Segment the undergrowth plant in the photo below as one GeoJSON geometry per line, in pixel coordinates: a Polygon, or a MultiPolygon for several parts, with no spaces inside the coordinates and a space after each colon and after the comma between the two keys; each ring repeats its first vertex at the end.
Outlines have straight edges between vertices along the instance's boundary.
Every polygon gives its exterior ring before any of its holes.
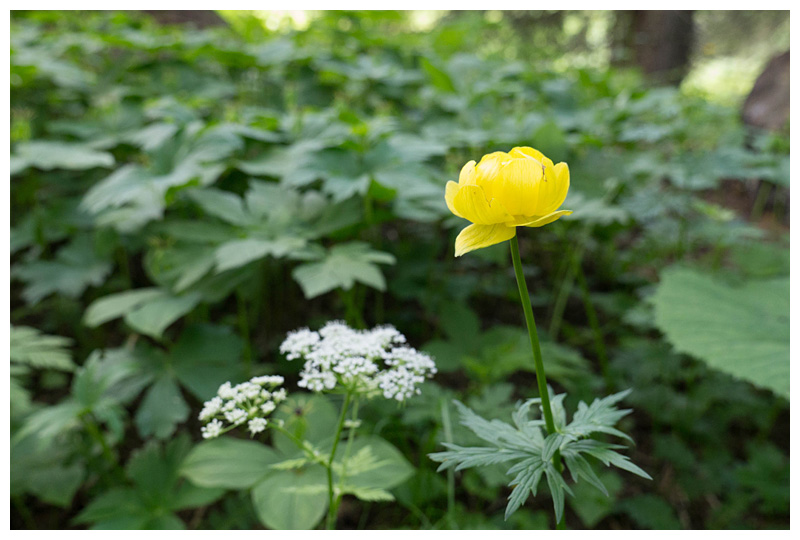
{"type": "MultiPolygon", "coordinates": [[[[420,385],[436,373],[435,364],[429,356],[406,345],[406,338],[392,326],[381,326],[368,331],[352,329],[342,322],[334,321],[315,332],[305,328],[290,333],[279,348],[288,361],[304,360],[298,386],[320,394],[336,394],[342,397],[337,420],[333,423],[319,423],[313,427],[325,434],[309,437],[309,426],[288,419],[271,417],[281,403],[291,403],[292,398],[282,386],[284,378],[280,376],[260,376],[234,386],[227,382],[220,386],[216,396],[205,403],[198,419],[205,423],[202,432],[204,439],[214,439],[240,426],[246,428],[252,438],[266,431],[273,431],[273,448],[284,453],[284,459],[267,465],[262,475],[276,470],[279,480],[269,475],[253,491],[254,502],[264,523],[273,527],[306,528],[313,527],[327,508],[326,528],[332,529],[336,527],[337,512],[343,496],[349,494],[365,501],[390,501],[395,499],[388,490],[403,481],[411,471],[407,462],[393,446],[378,436],[357,436],[360,424],[359,405],[380,397],[400,403],[420,393],[420,385]],[[295,505],[270,506],[275,496],[291,498],[295,505]],[[301,478],[280,476],[284,471],[300,471],[301,478]],[[282,435],[295,449],[279,442],[282,435]]],[[[200,445],[193,460],[204,462],[210,451],[221,460],[242,458],[240,454],[224,450],[227,444],[242,444],[231,441],[216,445],[200,445]]],[[[200,484],[216,484],[193,469],[190,461],[188,475],[200,484]]]]}
{"type": "Polygon", "coordinates": [[[554,503],[555,518],[558,529],[564,529],[564,497],[572,492],[563,477],[564,462],[574,482],[584,479],[607,495],[606,489],[586,459],[591,456],[607,466],[612,465],[649,479],[649,475],[615,450],[624,447],[589,438],[600,433],[631,439],[613,426],[631,410],[618,410],[613,406],[629,393],[623,392],[594,401],[590,407],[581,401],[572,421],[568,423],[563,403],[566,394],[552,396],[547,384],[544,363],[521,260],[517,236],[522,227],[541,227],[573,212],[558,209],[566,198],[571,183],[567,163],[555,164],[541,152],[530,147],[515,147],[509,153],[495,152],[485,155],[478,164],[471,160],[462,168],[458,182],[447,182],[445,199],[449,209],[456,215],[474,222],[459,234],[455,242],[455,256],[510,240],[511,255],[528,330],[540,397],[523,402],[512,415],[516,428],[497,419],[487,421],[456,400],[462,423],[492,447],[464,447],[445,442],[450,451],[430,454],[431,459],[442,463],[438,470],[459,469],[516,461],[505,473],[512,478],[508,485],[512,488],[505,514],[506,520],[524,503],[529,494],[536,495],[540,481],[544,475],[554,503]],[[529,419],[529,412],[534,403],[540,407],[541,419],[529,419]]]}

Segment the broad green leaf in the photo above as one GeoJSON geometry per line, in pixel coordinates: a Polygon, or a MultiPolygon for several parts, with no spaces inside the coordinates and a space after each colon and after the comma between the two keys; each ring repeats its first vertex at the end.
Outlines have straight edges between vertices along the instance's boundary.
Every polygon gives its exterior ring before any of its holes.
{"type": "MultiPolygon", "coordinates": [[[[331,438],[335,432],[337,416],[337,411],[328,399],[322,395],[295,393],[280,405],[273,415],[276,420],[284,420],[285,429],[301,440],[305,440],[314,443],[320,443],[331,438]]],[[[284,435],[276,431],[273,435],[273,445],[286,456],[290,456],[298,452],[297,445],[284,435]]]]}
{"type": "Polygon", "coordinates": [[[280,471],[272,473],[253,488],[252,495],[253,504],[259,518],[264,525],[274,530],[295,530],[312,529],[317,525],[324,515],[328,505],[327,479],[325,471],[321,466],[313,466],[302,470],[280,471]]]}
{"type": "Polygon", "coordinates": [[[159,439],[167,438],[174,432],[178,424],[185,422],[189,415],[190,410],[183,398],[179,388],[174,379],[168,374],[164,374],[146,392],[143,400],[137,411],[135,419],[140,435],[145,438],[152,436],[159,439]]]}
{"type": "Polygon", "coordinates": [[[201,401],[212,398],[221,384],[227,381],[236,382],[245,379],[240,360],[243,344],[241,338],[226,327],[207,325],[192,325],[183,330],[177,342],[170,352],[170,364],[178,380],[201,401]]]}
{"type": "Polygon", "coordinates": [[[124,315],[147,301],[163,297],[166,293],[160,289],[156,288],[143,288],[110,295],[100,298],[89,305],[84,315],[83,323],[90,327],[94,327],[124,315]]]}
{"type": "Polygon", "coordinates": [[[12,174],[16,174],[30,167],[46,170],[58,169],[81,170],[90,169],[98,167],[108,168],[113,166],[115,162],[113,155],[109,153],[96,150],[85,144],[56,141],[35,140],[18,144],[11,156],[11,166],[12,174]]]}
{"type": "Polygon", "coordinates": [[[450,77],[446,72],[434,65],[431,61],[424,57],[421,57],[420,62],[421,66],[428,76],[432,85],[439,90],[446,92],[455,92],[455,87],[450,77]]]}
{"type": "Polygon", "coordinates": [[[164,296],[153,298],[143,303],[125,316],[125,321],[134,329],[155,338],[160,338],[164,330],[171,324],[194,308],[201,300],[199,293],[194,292],[181,296],[164,296]]]}
{"type": "Polygon", "coordinates": [[[568,499],[570,506],[587,528],[592,529],[603,519],[613,512],[617,501],[617,497],[623,486],[621,478],[614,471],[599,471],[598,475],[601,481],[608,491],[608,495],[602,493],[596,488],[585,482],[578,482],[572,488],[575,496],[568,499]]]}
{"type": "Polygon", "coordinates": [[[672,268],[663,272],[659,286],[652,300],[655,310],[656,323],[676,349],[705,361],[711,367],[770,390],[789,399],[789,278],[782,278],[760,281],[750,281],[739,287],[729,286],[690,269],[672,268]]]}
{"type": "Polygon", "coordinates": [[[645,529],[662,530],[677,530],[683,528],[674,511],[670,504],[663,499],[653,494],[642,494],[621,501],[620,506],[639,526],[645,529]]]}
{"type": "Polygon", "coordinates": [[[347,448],[346,442],[342,442],[337,449],[337,460],[334,464],[338,476],[344,475],[346,484],[358,488],[387,490],[397,486],[407,480],[414,473],[414,468],[405,458],[401,452],[387,441],[377,436],[359,436],[351,444],[348,458],[344,461],[344,454],[347,448]]]}
{"type": "Polygon", "coordinates": [[[272,240],[247,239],[239,240],[232,240],[218,247],[215,252],[216,268],[218,272],[236,268],[269,255],[278,258],[283,257],[295,250],[301,249],[306,244],[302,238],[282,237],[272,240]]]}
{"type": "Polygon", "coordinates": [[[75,523],[92,524],[92,529],[111,529],[115,530],[134,529],[143,529],[150,518],[149,513],[137,496],[135,490],[128,488],[116,488],[102,494],[91,501],[74,519],[75,523]]]}
{"type": "Polygon", "coordinates": [[[224,437],[197,444],[184,461],[181,468],[181,475],[185,477],[198,486],[232,489],[247,489],[258,483],[271,471],[270,465],[283,461],[282,457],[269,447],[254,441],[224,437]]]}
{"type": "Polygon", "coordinates": [[[245,226],[253,223],[253,219],[245,209],[242,198],[233,193],[211,188],[200,189],[192,190],[188,192],[189,197],[197,203],[206,212],[210,215],[217,217],[228,223],[236,225],[245,226]]]}
{"type": "Polygon", "coordinates": [[[113,268],[108,259],[96,253],[91,236],[86,235],[75,236],[70,244],[59,250],[54,260],[40,260],[14,265],[13,275],[27,283],[22,295],[29,304],[35,304],[51,294],[56,293],[72,298],[77,298],[90,286],[99,286],[103,284],[113,268]]]}
{"type": "Polygon", "coordinates": [[[385,280],[377,264],[392,264],[396,261],[393,256],[387,253],[371,250],[367,244],[356,242],[346,244],[334,246],[321,262],[308,263],[297,267],[292,273],[293,277],[297,280],[303,290],[305,297],[310,299],[335,289],[340,288],[347,290],[351,289],[355,283],[359,282],[382,291],[386,288],[385,280]]]}
{"type": "Polygon", "coordinates": [[[70,463],[70,448],[56,440],[52,444],[44,443],[37,436],[11,441],[10,464],[10,492],[14,496],[30,493],[49,504],[61,507],[69,507],[77,490],[85,479],[86,473],[84,464],[79,462],[70,463]]]}

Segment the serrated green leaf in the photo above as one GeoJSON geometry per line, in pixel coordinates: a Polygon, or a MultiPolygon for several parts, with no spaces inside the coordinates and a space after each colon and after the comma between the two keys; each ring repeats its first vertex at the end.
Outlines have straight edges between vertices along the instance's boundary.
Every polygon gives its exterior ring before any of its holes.
{"type": "Polygon", "coordinates": [[[66,371],[74,371],[75,365],[71,358],[71,354],[68,348],[72,343],[71,339],[63,337],[44,334],[34,328],[11,325],[9,338],[10,344],[10,360],[15,363],[27,365],[37,369],[52,369],[66,371]]]}

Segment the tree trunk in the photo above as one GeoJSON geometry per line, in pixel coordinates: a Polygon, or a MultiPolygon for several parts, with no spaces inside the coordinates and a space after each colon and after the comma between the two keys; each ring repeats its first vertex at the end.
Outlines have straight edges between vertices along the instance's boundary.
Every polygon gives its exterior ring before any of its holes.
{"type": "Polygon", "coordinates": [[[193,25],[198,28],[203,28],[226,25],[226,22],[214,10],[143,10],[143,12],[149,15],[157,22],[162,25],[180,24],[193,25]]]}
{"type": "Polygon", "coordinates": [[[771,59],[764,70],[757,79],[742,108],[742,119],[746,124],[764,129],[779,130],[785,127],[789,121],[790,101],[790,53],[788,51],[771,59]]]}
{"type": "Polygon", "coordinates": [[[679,85],[688,70],[690,54],[694,40],[693,10],[650,11],[618,11],[612,33],[612,64],[617,65],[636,65],[655,83],[679,85]]]}

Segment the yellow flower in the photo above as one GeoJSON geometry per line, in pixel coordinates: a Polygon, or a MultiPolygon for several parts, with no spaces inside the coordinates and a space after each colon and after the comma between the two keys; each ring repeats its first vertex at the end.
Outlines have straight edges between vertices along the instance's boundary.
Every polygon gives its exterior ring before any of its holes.
{"type": "Polygon", "coordinates": [[[485,155],[477,165],[474,160],[467,163],[461,170],[458,183],[451,181],[447,183],[445,197],[447,205],[452,213],[473,223],[460,232],[455,243],[455,253],[457,257],[474,250],[486,247],[511,239],[515,235],[517,226],[541,227],[573,212],[569,210],[557,210],[565,200],[569,187],[569,170],[567,164],[562,162],[555,165],[539,151],[529,147],[515,147],[509,152],[495,152],[485,155]]]}

